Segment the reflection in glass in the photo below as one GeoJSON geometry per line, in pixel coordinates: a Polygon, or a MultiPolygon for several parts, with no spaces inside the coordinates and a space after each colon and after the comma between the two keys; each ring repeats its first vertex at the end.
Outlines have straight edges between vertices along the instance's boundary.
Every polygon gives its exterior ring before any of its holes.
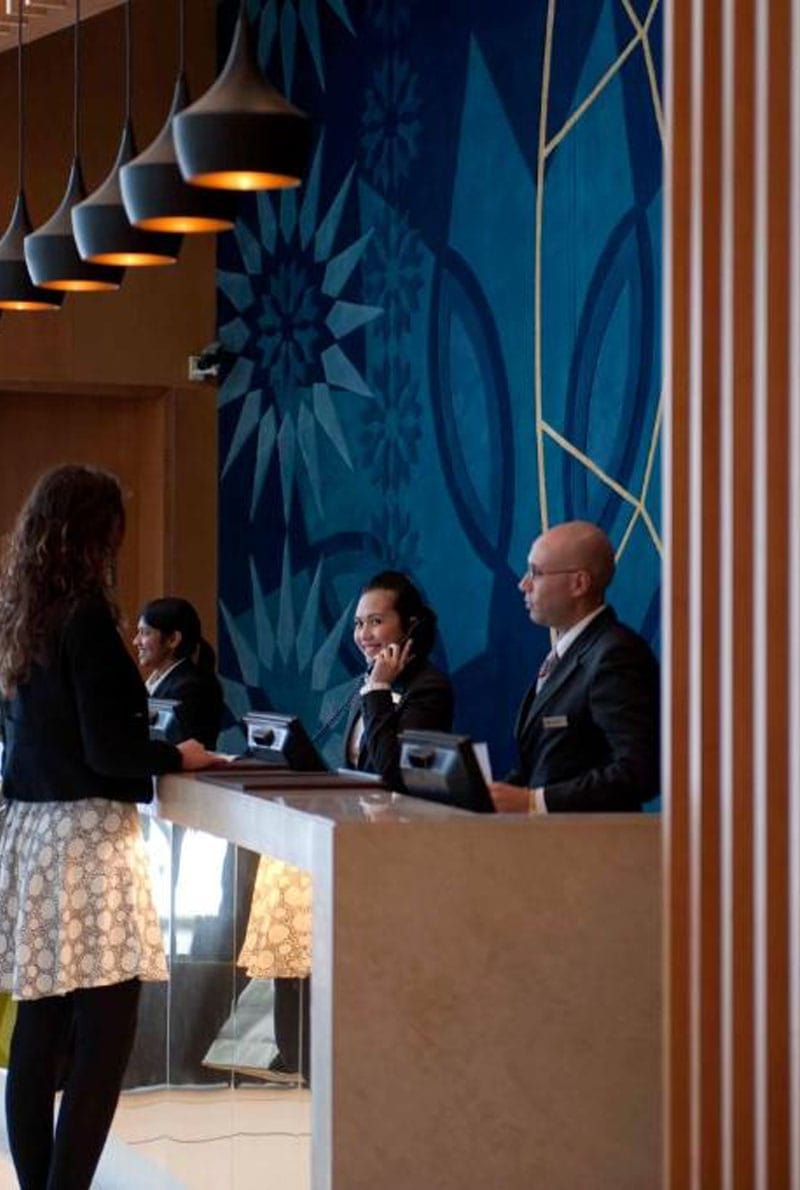
{"type": "Polygon", "coordinates": [[[191,952],[197,920],[222,917],[223,903],[223,870],[229,849],[226,841],[200,831],[185,830],[176,859],[177,875],[175,886],[174,915],[175,925],[174,954],[186,955],[191,952]]]}

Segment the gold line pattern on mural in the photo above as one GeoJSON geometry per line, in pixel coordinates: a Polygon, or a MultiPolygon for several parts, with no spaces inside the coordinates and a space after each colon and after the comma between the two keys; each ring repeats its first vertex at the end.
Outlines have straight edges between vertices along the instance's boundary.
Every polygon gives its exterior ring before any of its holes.
{"type": "Polygon", "coordinates": [[[542,297],[542,238],[545,162],[547,153],[546,146],[546,136],[553,35],[556,5],[554,0],[548,0],[548,5],[543,60],[537,160],[534,302],[534,395],[537,462],[541,523],[542,532],[549,528],[549,518],[544,453],[542,405],[542,321],[541,317],[542,297]]]}
{"type": "Polygon", "coordinates": [[[637,523],[641,518],[659,556],[663,554],[662,540],[646,505],[652,478],[663,418],[663,391],[660,395],[649,443],[641,491],[638,496],[621,485],[545,420],[543,410],[542,355],[542,278],[541,273],[544,188],[544,169],[547,157],[587,111],[637,47],[641,45],[651,91],[654,116],[662,143],[664,138],[664,118],[649,38],[649,30],[661,0],[652,0],[644,21],[640,21],[629,0],[619,0],[636,33],[588,95],[548,143],[546,136],[556,5],[554,0],[549,0],[546,25],[542,75],[542,94],[539,124],[535,242],[534,383],[535,431],[542,532],[549,528],[549,517],[544,446],[545,435],[556,445],[574,458],[633,508],[616,553],[617,560],[623,555],[637,523]]]}
{"type": "Polygon", "coordinates": [[[642,47],[650,88],[656,122],[662,143],[664,139],[664,114],[649,37],[649,28],[660,0],[653,0],[644,22],[640,21],[630,0],[620,0],[633,26],[641,35],[642,47]]]}
{"type": "MultiPolygon", "coordinates": [[[[623,500],[632,505],[645,524],[656,549],[660,554],[662,550],[661,540],[644,502],[645,495],[644,484],[649,484],[650,473],[646,469],[642,493],[638,496],[631,492],[606,472],[593,460],[567,439],[546,421],[542,421],[542,431],[563,450],[575,459],[623,500]]],[[[655,423],[651,446],[655,439],[660,423],[660,410],[655,423]]],[[[621,552],[621,546],[617,553],[618,558],[621,552]]]]}
{"type": "MultiPolygon", "coordinates": [[[[628,13],[636,31],[634,35],[579,106],[573,111],[559,130],[545,146],[545,157],[551,153],[593,104],[606,87],[619,72],[634,50],[641,44],[647,68],[654,100],[655,119],[663,141],[663,112],[657,86],[648,35],[650,25],[661,0],[653,0],[643,25],[634,14],[628,13]]],[[[624,5],[626,0],[619,0],[624,5]]]]}
{"type": "Polygon", "coordinates": [[[646,508],[646,502],[652,476],[663,416],[664,395],[662,390],[659,400],[650,441],[640,497],[635,510],[632,514],[617,551],[617,559],[623,554],[632,531],[640,517],[644,520],[657,551],[661,557],[663,553],[661,539],[650,518],[646,508]]]}

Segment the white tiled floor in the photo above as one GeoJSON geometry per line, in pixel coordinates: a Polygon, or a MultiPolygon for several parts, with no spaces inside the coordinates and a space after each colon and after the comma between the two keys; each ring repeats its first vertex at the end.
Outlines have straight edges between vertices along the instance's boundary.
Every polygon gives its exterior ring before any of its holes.
{"type": "MultiPolygon", "coordinates": [[[[306,1190],[310,1187],[310,1095],[308,1091],[253,1088],[130,1092],[123,1096],[95,1183],[97,1190],[306,1190]]],[[[3,1151],[4,1133],[0,1130],[0,1190],[12,1190],[16,1184],[7,1156],[3,1151]]]]}

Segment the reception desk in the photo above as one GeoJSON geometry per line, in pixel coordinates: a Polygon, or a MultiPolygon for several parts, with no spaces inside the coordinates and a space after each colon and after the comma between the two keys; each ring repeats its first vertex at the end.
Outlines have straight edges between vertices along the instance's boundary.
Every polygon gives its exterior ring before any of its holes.
{"type": "Polygon", "coordinates": [[[209,777],[169,776],[159,781],[158,814],[174,823],[210,832],[258,852],[266,852],[312,871],[314,894],[312,1027],[312,1184],[315,1190],[614,1190],[655,1190],[661,1179],[661,988],[660,825],[656,816],[475,816],[393,794],[362,790],[278,791],[215,783],[209,777]]]}

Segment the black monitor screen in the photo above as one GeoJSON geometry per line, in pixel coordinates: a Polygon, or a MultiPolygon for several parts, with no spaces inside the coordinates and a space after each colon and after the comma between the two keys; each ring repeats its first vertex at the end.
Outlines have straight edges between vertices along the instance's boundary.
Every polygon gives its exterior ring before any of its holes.
{"type": "Polygon", "coordinates": [[[400,764],[405,791],[410,795],[481,813],[494,813],[494,804],[474,753],[470,737],[431,731],[406,730],[399,735],[401,749],[400,764]]]}
{"type": "Polygon", "coordinates": [[[150,738],[170,742],[176,742],[180,740],[180,730],[176,714],[176,709],[179,705],[177,700],[148,698],[148,718],[150,738]]]}
{"type": "Polygon", "coordinates": [[[269,712],[250,712],[244,718],[247,741],[247,756],[265,765],[272,765],[303,772],[325,771],[327,767],[308,736],[300,719],[295,716],[269,712]]]}

